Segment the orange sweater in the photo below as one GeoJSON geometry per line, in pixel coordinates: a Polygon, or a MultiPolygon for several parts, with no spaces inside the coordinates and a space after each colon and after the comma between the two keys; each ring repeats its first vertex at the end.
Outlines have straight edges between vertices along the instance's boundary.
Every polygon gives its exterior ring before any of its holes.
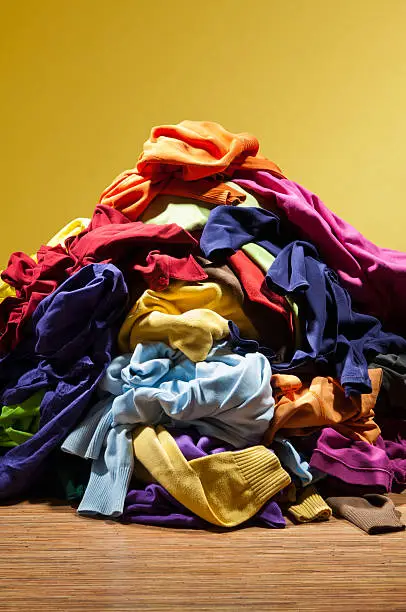
{"type": "Polygon", "coordinates": [[[233,203],[232,198],[238,196],[238,192],[218,181],[206,180],[217,174],[224,173],[231,177],[235,169],[265,169],[282,176],[278,167],[272,162],[258,154],[259,144],[255,137],[245,133],[233,134],[215,122],[202,122],[184,121],[177,125],[158,126],[152,129],[150,137],[144,144],[144,149],[135,168],[121,173],[101,195],[99,202],[116,208],[135,221],[156,195],[162,192],[173,195],[194,197],[217,204],[226,204],[233,203]]]}
{"type": "Polygon", "coordinates": [[[331,426],[344,435],[356,440],[363,440],[371,443],[375,442],[380,433],[380,429],[373,419],[374,415],[373,409],[380,389],[382,377],[382,370],[378,368],[369,370],[372,387],[372,393],[346,398],[344,391],[336,379],[329,377],[316,377],[309,383],[303,382],[295,376],[278,374],[272,376],[271,382],[273,389],[275,404],[274,415],[264,439],[266,444],[270,444],[278,431],[287,437],[304,435],[312,433],[315,429],[325,426],[331,426]]]}

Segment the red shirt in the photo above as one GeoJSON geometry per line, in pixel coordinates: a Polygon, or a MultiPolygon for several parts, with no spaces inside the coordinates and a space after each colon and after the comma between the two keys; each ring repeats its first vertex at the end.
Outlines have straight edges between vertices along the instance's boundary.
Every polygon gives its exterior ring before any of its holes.
{"type": "Polygon", "coordinates": [[[59,245],[55,247],[42,246],[37,253],[37,262],[27,255],[19,252],[11,255],[7,269],[2,274],[3,279],[16,289],[16,296],[6,298],[0,305],[0,355],[13,349],[22,338],[24,325],[42,299],[53,291],[67,278],[86,265],[94,263],[113,263],[129,274],[135,271],[139,275],[143,276],[150,287],[161,290],[167,286],[171,278],[187,281],[195,281],[207,279],[207,275],[193,257],[193,253],[198,253],[198,241],[175,223],[161,226],[139,222],[130,222],[121,212],[109,207],[100,205],[96,207],[90,226],[77,236],[68,238],[64,248],[59,245]]]}

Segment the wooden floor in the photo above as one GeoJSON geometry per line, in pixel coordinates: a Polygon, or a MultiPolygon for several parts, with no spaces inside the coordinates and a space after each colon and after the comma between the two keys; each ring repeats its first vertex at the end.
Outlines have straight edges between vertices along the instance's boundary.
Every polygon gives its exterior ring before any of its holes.
{"type": "MultiPolygon", "coordinates": [[[[406,610],[406,532],[370,537],[345,521],[333,519],[327,523],[296,526],[290,525],[284,530],[249,528],[224,533],[156,528],[136,525],[126,526],[107,521],[79,518],[70,507],[24,503],[14,506],[0,507],[0,608],[1,612],[62,610],[67,612],[115,610],[170,610],[179,611],[212,610],[343,610],[347,611],[406,610]]],[[[392,497],[406,521],[406,494],[392,497]]]]}

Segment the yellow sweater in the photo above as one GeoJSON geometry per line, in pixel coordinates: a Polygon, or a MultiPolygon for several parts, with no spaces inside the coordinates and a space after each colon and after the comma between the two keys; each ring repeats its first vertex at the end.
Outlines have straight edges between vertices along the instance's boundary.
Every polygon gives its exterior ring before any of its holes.
{"type": "Polygon", "coordinates": [[[218,526],[231,527],[241,524],[256,514],[267,501],[291,482],[290,476],[281,466],[277,456],[263,446],[256,446],[238,451],[217,453],[187,462],[173,438],[163,426],[141,426],[133,431],[133,444],[135,459],[134,473],[137,477],[158,482],[176,499],[198,516],[218,526]]]}
{"type": "Polygon", "coordinates": [[[132,351],[138,342],[151,341],[161,341],[180,350],[192,361],[200,361],[205,360],[214,342],[229,336],[228,319],[234,320],[244,336],[256,339],[258,335],[252,324],[243,311],[242,304],[238,302],[227,286],[212,282],[185,283],[181,281],[173,281],[165,291],[146,290],[134,305],[123,324],[119,333],[119,348],[123,353],[132,351]]]}

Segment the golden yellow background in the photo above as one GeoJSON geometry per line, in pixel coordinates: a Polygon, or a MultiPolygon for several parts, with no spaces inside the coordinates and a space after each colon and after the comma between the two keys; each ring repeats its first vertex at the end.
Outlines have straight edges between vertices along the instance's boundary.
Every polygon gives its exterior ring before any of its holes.
{"type": "Polygon", "coordinates": [[[288,176],[319,194],[328,206],[380,245],[406,250],[406,209],[404,201],[406,150],[406,0],[201,0],[12,0],[1,2],[0,28],[1,68],[1,221],[0,264],[5,264],[11,250],[33,251],[74,216],[89,216],[102,190],[119,172],[134,165],[152,126],[192,118],[218,121],[231,131],[250,131],[260,139],[262,153],[277,162],[288,176]]]}

